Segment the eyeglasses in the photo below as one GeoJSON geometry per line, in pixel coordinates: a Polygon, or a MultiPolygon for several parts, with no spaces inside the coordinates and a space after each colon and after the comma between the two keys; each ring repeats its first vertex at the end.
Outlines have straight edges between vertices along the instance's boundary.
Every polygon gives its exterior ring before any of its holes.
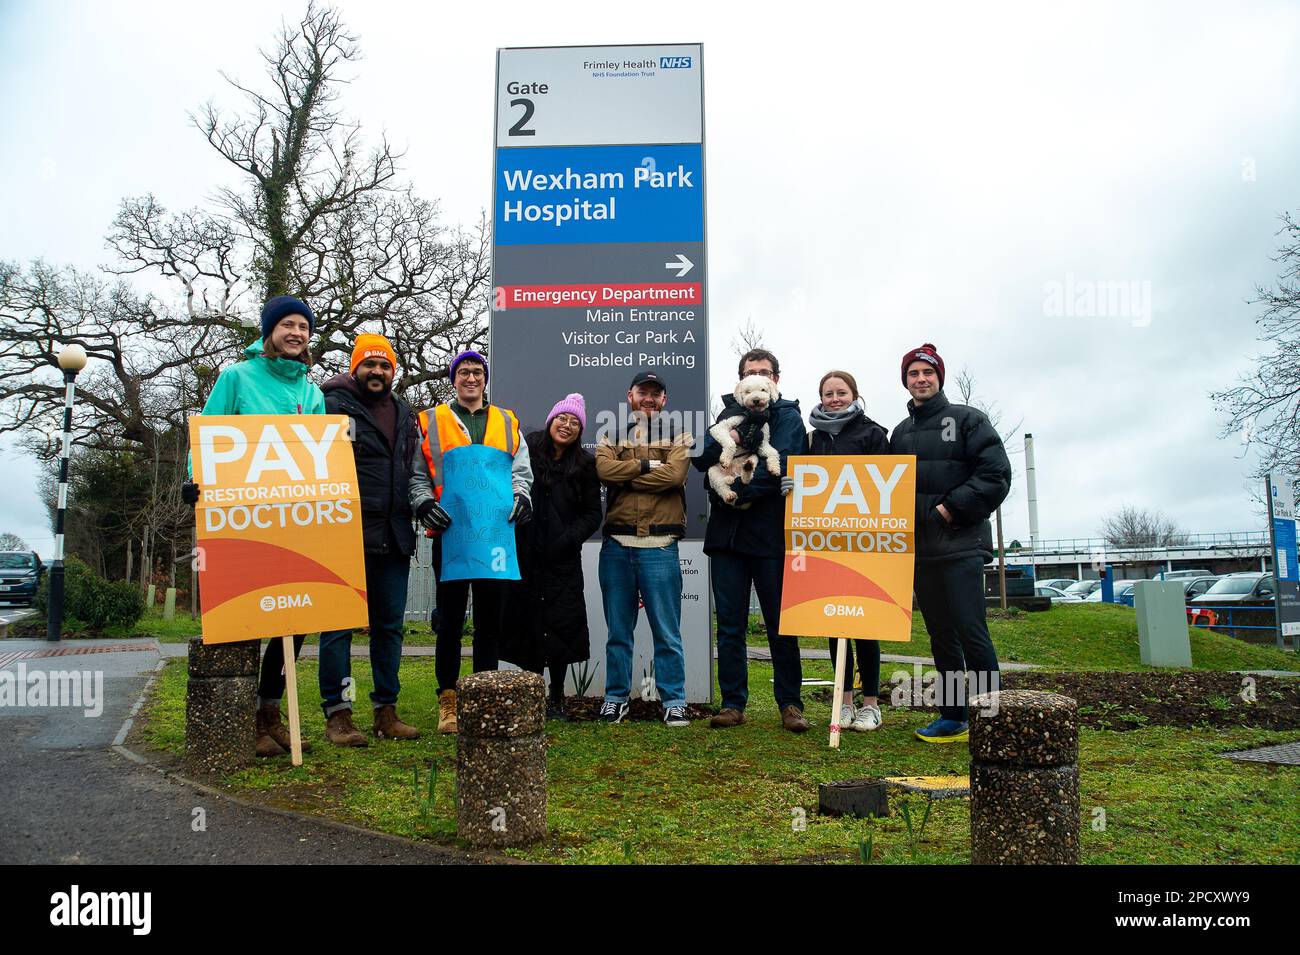
{"type": "Polygon", "coordinates": [[[484,371],[481,369],[458,369],[456,375],[457,379],[480,379],[484,377],[484,371]]]}
{"type": "Polygon", "coordinates": [[[758,375],[769,379],[775,377],[774,373],[768,369],[749,370],[745,376],[752,375],[758,375]]]}

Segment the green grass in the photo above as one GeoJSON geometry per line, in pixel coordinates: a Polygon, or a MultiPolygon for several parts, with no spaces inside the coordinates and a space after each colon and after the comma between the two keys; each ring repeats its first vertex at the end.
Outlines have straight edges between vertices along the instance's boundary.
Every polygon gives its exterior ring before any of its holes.
{"type": "MultiPolygon", "coordinates": [[[[1058,606],[1049,611],[1023,614],[1011,619],[989,619],[989,627],[1000,661],[1032,663],[1053,670],[1146,670],[1140,659],[1135,611],[1128,607],[1100,604],[1058,606]]],[[[1197,628],[1189,628],[1194,669],[1221,670],[1270,669],[1300,671],[1300,658],[1295,653],[1249,642],[1197,628]]],[[[113,630],[106,637],[150,636],[163,642],[182,643],[198,632],[198,624],[180,610],[173,621],[163,621],[160,610],[154,608],[134,628],[113,630]]],[[[920,613],[915,613],[910,641],[882,644],[883,653],[927,657],[931,655],[929,642],[920,613]]],[[[427,621],[407,622],[405,643],[412,646],[432,646],[435,640],[427,621]]],[[[747,641],[752,646],[766,647],[767,639],[759,617],[751,617],[747,641]]],[[[825,650],[828,642],[819,638],[798,638],[801,647],[825,650]]],[[[471,645],[472,625],[467,621],[464,645],[471,645]]],[[[364,645],[369,637],[358,631],[353,641],[364,645]]],[[[307,642],[318,643],[318,635],[311,634],[307,642]]]]}
{"type": "MultiPolygon", "coordinates": [[[[1053,670],[1115,670],[1134,671],[1150,669],[1141,663],[1135,610],[1126,606],[1100,604],[1058,605],[1045,612],[1025,613],[1009,619],[989,619],[988,625],[1000,661],[1031,663],[1053,670]]],[[[1274,669],[1300,671],[1300,656],[1271,646],[1250,643],[1204,629],[1189,627],[1193,668],[1207,670],[1274,669]]],[[[931,649],[920,612],[914,614],[910,641],[882,643],[882,653],[928,657],[931,649]]],[[[748,641],[750,645],[765,646],[768,642],[760,622],[752,617],[748,641]]],[[[827,649],[826,639],[800,639],[801,647],[827,649]]]]}
{"type": "MultiPolygon", "coordinates": [[[[840,750],[827,748],[828,705],[809,702],[807,714],[817,725],[799,737],[780,730],[770,688],[771,666],[751,662],[747,724],[717,732],[700,723],[676,731],[657,724],[548,724],[548,840],[511,854],[529,860],[592,863],[859,861],[859,840],[871,838],[875,863],[966,863],[969,855],[969,807],[965,800],[936,801],[924,832],[913,846],[896,796],[892,817],[872,821],[818,817],[816,783],[861,776],[967,773],[967,748],[925,746],[912,739],[912,730],[932,718],[925,713],[886,709],[884,727],[872,734],[846,734],[840,750]]],[[[1225,751],[1300,739],[1300,731],[1142,729],[1122,732],[1082,730],[1080,740],[1082,859],[1089,863],[1294,863],[1300,860],[1300,830],[1293,824],[1300,805],[1300,769],[1235,763],[1218,756],[1225,751]],[[1105,810],[1106,830],[1093,831],[1096,810],[1105,810]]],[[[299,683],[305,731],[317,746],[296,769],[284,758],[263,762],[224,781],[233,791],[271,803],[418,839],[455,844],[454,788],[455,740],[435,733],[433,660],[413,659],[403,662],[400,713],[426,733],[418,742],[374,744],[365,749],[339,749],[325,744],[314,663],[301,661],[299,683]],[[423,809],[429,766],[437,768],[434,805],[427,817],[423,809]],[[417,766],[421,777],[418,793],[412,781],[417,766]]],[[[176,660],[163,673],[147,711],[146,744],[176,755],[183,752],[185,668],[176,660]]],[[[359,659],[352,665],[363,697],[370,684],[369,666],[359,659]]],[[[828,662],[806,664],[805,677],[830,678],[828,662]]],[[[910,797],[914,821],[922,814],[922,797],[910,797]]],[[[369,715],[360,703],[356,723],[368,729],[369,715]]]]}

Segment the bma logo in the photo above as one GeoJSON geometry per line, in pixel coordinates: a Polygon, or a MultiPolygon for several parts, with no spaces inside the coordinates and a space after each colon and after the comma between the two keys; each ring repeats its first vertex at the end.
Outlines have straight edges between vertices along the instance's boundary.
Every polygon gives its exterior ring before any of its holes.
{"type": "Polygon", "coordinates": [[[823,611],[825,616],[842,616],[865,617],[864,609],[860,606],[844,605],[829,603],[824,606],[823,611]]]}
{"type": "Polygon", "coordinates": [[[313,606],[309,593],[293,595],[265,595],[260,599],[259,604],[261,610],[268,612],[278,609],[286,609],[300,607],[309,607],[313,606]]]}
{"type": "Polygon", "coordinates": [[[692,58],[688,56],[665,56],[660,58],[660,69],[689,69],[692,65],[692,58]]]}

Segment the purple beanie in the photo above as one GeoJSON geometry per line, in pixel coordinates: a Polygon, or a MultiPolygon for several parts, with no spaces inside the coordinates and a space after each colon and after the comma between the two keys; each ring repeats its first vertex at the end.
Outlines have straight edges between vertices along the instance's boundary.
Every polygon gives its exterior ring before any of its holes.
{"type": "Polygon", "coordinates": [[[458,365],[465,359],[470,359],[482,364],[484,371],[484,384],[486,385],[489,376],[488,363],[486,357],[474,350],[465,350],[456,355],[451,361],[449,369],[449,377],[454,380],[458,365]]]}
{"type": "Polygon", "coordinates": [[[582,395],[578,393],[572,393],[554,405],[546,419],[546,425],[548,429],[554,418],[563,413],[573,414],[580,421],[581,429],[585,431],[586,425],[585,401],[582,395]]]}

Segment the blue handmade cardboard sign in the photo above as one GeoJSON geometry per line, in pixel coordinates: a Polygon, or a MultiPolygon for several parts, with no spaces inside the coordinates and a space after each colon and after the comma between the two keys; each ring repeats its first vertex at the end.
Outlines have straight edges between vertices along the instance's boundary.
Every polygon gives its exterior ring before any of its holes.
{"type": "Polygon", "coordinates": [[[469,445],[449,450],[443,457],[444,480],[440,505],[451,515],[452,523],[442,535],[442,558],[441,579],[445,581],[482,579],[519,580],[514,527],[509,521],[513,500],[511,473],[513,458],[504,451],[483,445],[469,445]]]}

